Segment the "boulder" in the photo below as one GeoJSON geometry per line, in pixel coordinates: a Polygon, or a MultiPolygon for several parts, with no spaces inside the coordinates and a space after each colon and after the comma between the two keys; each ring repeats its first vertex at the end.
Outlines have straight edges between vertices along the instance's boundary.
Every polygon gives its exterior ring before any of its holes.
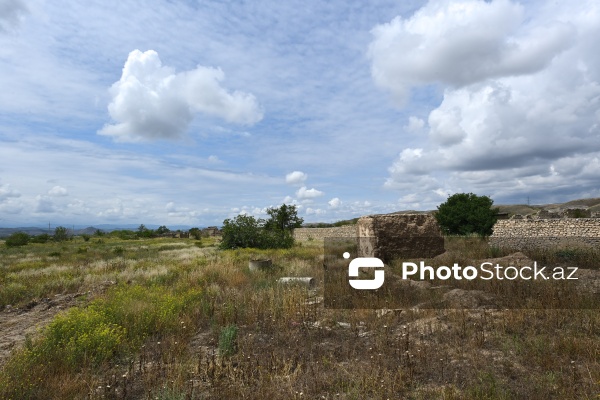
{"type": "Polygon", "coordinates": [[[388,264],[392,259],[431,258],[444,252],[444,239],[435,218],[429,214],[383,214],[362,217],[357,221],[358,251],[360,257],[378,257],[388,264]]]}

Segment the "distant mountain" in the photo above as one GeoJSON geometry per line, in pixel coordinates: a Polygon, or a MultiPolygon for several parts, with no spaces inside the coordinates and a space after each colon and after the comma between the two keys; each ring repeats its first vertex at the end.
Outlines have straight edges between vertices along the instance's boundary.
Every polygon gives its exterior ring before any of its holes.
{"type": "Polygon", "coordinates": [[[31,236],[36,235],[44,234],[44,233],[48,234],[48,229],[44,229],[35,227],[18,227],[16,228],[0,228],[0,238],[5,237],[7,237],[16,232],[24,232],[31,236]]]}
{"type": "MultiPolygon", "coordinates": [[[[499,208],[499,212],[511,216],[516,214],[525,215],[533,214],[541,210],[551,211],[556,212],[556,211],[577,208],[585,208],[595,212],[600,211],[600,198],[590,198],[586,199],[581,199],[573,200],[563,203],[555,203],[540,205],[532,205],[520,204],[510,205],[494,204],[494,207],[499,208]]],[[[319,222],[303,224],[303,227],[309,228],[312,227],[330,227],[343,225],[347,224],[356,223],[357,218],[350,220],[339,221],[335,223],[319,223],[319,222]]],[[[410,214],[433,213],[435,210],[422,211],[407,210],[394,212],[391,214],[410,214]]]]}
{"type": "Polygon", "coordinates": [[[501,213],[507,213],[512,216],[516,214],[525,215],[533,214],[541,210],[552,211],[556,211],[577,208],[582,208],[589,209],[592,211],[600,211],[600,198],[590,198],[586,199],[573,200],[563,203],[555,203],[540,205],[527,205],[523,204],[519,205],[494,205],[499,208],[501,213]]]}
{"type": "MultiPolygon", "coordinates": [[[[121,225],[105,224],[100,224],[95,227],[93,226],[75,230],[71,227],[67,227],[68,233],[70,235],[84,235],[82,234],[93,235],[98,230],[105,232],[124,229],[129,230],[137,231],[139,224],[125,224],[121,225]]],[[[54,227],[50,231],[46,228],[32,227],[18,227],[14,228],[0,228],[0,238],[7,237],[16,232],[24,232],[31,236],[34,236],[42,234],[48,234],[52,235],[54,232],[54,227]]],[[[192,226],[177,225],[167,227],[172,231],[180,230],[183,231],[188,231],[192,226]]],[[[160,225],[145,225],[149,229],[157,229],[160,225]]],[[[201,229],[205,227],[198,226],[201,229]]]]}

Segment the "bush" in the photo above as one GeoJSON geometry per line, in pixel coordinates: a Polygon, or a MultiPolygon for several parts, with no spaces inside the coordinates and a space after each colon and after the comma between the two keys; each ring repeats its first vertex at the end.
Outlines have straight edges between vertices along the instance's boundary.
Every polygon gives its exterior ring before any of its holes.
{"type": "Polygon", "coordinates": [[[220,245],[221,249],[252,248],[266,249],[273,248],[290,248],[294,245],[293,229],[300,226],[303,222],[302,218],[297,217],[296,206],[289,206],[284,204],[279,208],[270,208],[266,211],[270,216],[269,220],[257,219],[252,216],[244,215],[239,215],[232,220],[226,219],[223,224],[222,233],[222,240],[220,245]]]}
{"type": "Polygon", "coordinates": [[[47,243],[50,239],[51,238],[50,235],[46,234],[42,234],[34,236],[33,235],[30,239],[30,242],[33,243],[41,243],[39,244],[47,243]]]}
{"type": "Polygon", "coordinates": [[[76,368],[88,364],[98,364],[111,358],[118,350],[125,336],[125,329],[111,322],[105,313],[93,306],[86,309],[73,308],[65,314],[59,315],[51,322],[46,331],[45,339],[42,346],[47,356],[53,358],[57,357],[63,359],[69,367],[76,368]]]}
{"type": "Polygon", "coordinates": [[[202,235],[202,231],[199,228],[195,227],[190,229],[189,230],[189,234],[197,240],[201,240],[202,235]]]}
{"type": "Polygon", "coordinates": [[[223,222],[221,248],[225,249],[246,248],[251,247],[258,248],[262,248],[261,237],[261,231],[260,220],[255,219],[253,216],[243,215],[238,215],[233,220],[227,219],[223,222]]]}
{"type": "Polygon", "coordinates": [[[5,242],[6,246],[11,247],[15,247],[27,245],[30,239],[29,235],[23,232],[16,232],[12,234],[5,240],[5,242]]]}
{"type": "Polygon", "coordinates": [[[60,226],[59,226],[55,228],[54,237],[53,236],[54,241],[59,242],[65,241],[69,240],[69,237],[67,228],[60,226]]]}
{"type": "Polygon", "coordinates": [[[492,230],[497,218],[498,208],[492,208],[493,200],[486,196],[478,196],[472,193],[459,193],[449,197],[446,202],[438,206],[435,217],[443,232],[450,235],[465,235],[476,234],[482,236],[488,236],[492,234],[492,230]]]}
{"type": "Polygon", "coordinates": [[[137,239],[137,236],[135,232],[130,230],[115,230],[111,232],[110,231],[110,236],[117,237],[122,240],[130,240],[137,239]]]}

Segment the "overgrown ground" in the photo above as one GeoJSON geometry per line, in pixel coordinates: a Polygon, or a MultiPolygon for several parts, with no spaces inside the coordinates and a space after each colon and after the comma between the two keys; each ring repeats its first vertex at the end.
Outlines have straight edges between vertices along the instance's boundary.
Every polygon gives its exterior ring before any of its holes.
{"type": "MultiPolygon", "coordinates": [[[[266,399],[397,399],[598,399],[600,395],[600,313],[596,310],[415,310],[411,311],[333,310],[323,308],[323,247],[314,240],[288,250],[252,250],[218,251],[209,239],[199,243],[190,240],[164,239],[122,241],[109,238],[93,238],[88,242],[78,239],[60,244],[31,244],[21,248],[0,247],[0,399],[266,399]],[[283,276],[314,276],[317,281],[316,290],[276,285],[276,278],[283,276]],[[248,259],[266,257],[274,260],[274,273],[248,272],[248,259]]],[[[507,255],[452,240],[446,242],[455,256],[480,259],[507,255]]]]}

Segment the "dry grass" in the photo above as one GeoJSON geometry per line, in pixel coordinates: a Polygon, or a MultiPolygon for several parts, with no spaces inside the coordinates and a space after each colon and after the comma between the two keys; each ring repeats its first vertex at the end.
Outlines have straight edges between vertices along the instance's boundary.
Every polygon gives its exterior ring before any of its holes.
{"type": "MultiPolygon", "coordinates": [[[[382,313],[377,310],[333,310],[322,307],[323,249],[317,242],[308,242],[289,250],[252,250],[218,251],[210,246],[199,248],[190,241],[166,239],[94,243],[92,238],[85,253],[80,250],[83,242],[0,250],[0,306],[11,305],[24,308],[29,301],[62,293],[86,292],[110,281],[110,287],[87,299],[87,307],[63,312],[43,331],[13,353],[0,372],[0,399],[220,399],[225,398],[272,399],[596,399],[600,394],[600,313],[596,310],[418,310],[382,313]],[[276,279],[282,276],[315,276],[318,289],[278,286],[276,279]],[[249,273],[248,259],[270,257],[275,267],[272,272],[249,273]],[[60,251],[60,257],[47,256],[60,251]]],[[[505,255],[452,239],[447,242],[454,256],[465,260],[505,255]]]]}

